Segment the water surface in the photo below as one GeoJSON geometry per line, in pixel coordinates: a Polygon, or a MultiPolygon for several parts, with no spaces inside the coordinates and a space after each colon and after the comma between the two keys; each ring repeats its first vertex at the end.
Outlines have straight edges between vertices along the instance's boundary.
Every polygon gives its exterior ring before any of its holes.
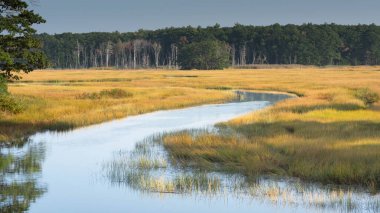
{"type": "MultiPolygon", "coordinates": [[[[104,171],[104,165],[113,161],[118,154],[133,151],[139,142],[152,135],[161,133],[188,129],[209,128],[219,122],[226,121],[249,112],[260,109],[288,97],[280,94],[246,93],[240,93],[237,100],[231,103],[206,105],[176,110],[161,111],[135,116],[78,129],[62,133],[52,132],[37,133],[30,138],[30,142],[20,148],[2,149],[2,158],[9,156],[17,160],[12,163],[22,168],[11,166],[13,170],[1,168],[3,172],[0,180],[6,187],[1,188],[0,211],[18,211],[26,208],[30,212],[178,212],[324,212],[335,212],[337,208],[324,208],[296,203],[295,204],[273,200],[272,191],[276,191],[276,196],[284,196],[284,190],[293,191],[287,187],[292,185],[289,181],[279,180],[265,180],[253,187],[243,185],[239,190],[238,195],[227,190],[222,193],[216,193],[212,195],[205,193],[160,193],[141,190],[122,183],[116,184],[108,178],[104,171]]],[[[377,205],[378,197],[372,197],[364,192],[359,197],[375,200],[371,205],[377,205]]],[[[330,193],[328,189],[318,188],[312,188],[317,194],[330,193]]],[[[362,211],[370,211],[374,208],[368,206],[355,209],[362,211]]],[[[289,193],[285,196],[296,196],[289,193]]]]}

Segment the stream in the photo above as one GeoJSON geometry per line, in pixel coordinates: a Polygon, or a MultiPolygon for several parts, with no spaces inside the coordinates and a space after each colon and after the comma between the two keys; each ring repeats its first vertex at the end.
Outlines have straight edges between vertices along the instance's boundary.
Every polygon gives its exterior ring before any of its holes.
{"type": "MultiPolygon", "coordinates": [[[[160,187],[156,183],[168,184],[175,180],[190,180],[197,183],[196,187],[191,185],[185,190],[175,193],[147,188],[147,176],[143,186],[139,175],[137,180],[129,177],[133,168],[115,168],[126,156],[133,157],[132,152],[142,144],[149,145],[147,138],[166,132],[193,129],[212,129],[216,123],[226,121],[253,111],[262,109],[290,96],[282,94],[256,93],[238,92],[236,100],[223,104],[212,104],[173,110],[159,111],[125,118],[65,132],[49,132],[38,133],[30,137],[29,142],[20,147],[1,148],[2,159],[9,159],[10,167],[1,166],[0,212],[18,212],[23,211],[40,213],[45,212],[187,212],[317,212],[377,212],[380,208],[380,199],[378,195],[371,195],[365,191],[346,189],[307,183],[296,180],[264,177],[253,183],[248,183],[238,175],[229,175],[212,173],[195,175],[192,171],[181,171],[167,164],[149,173],[152,176],[164,181],[155,181],[155,187],[160,187]]],[[[158,153],[163,159],[167,157],[162,147],[152,144],[152,153],[158,153]]],[[[154,179],[149,179],[151,186],[154,179]]]]}

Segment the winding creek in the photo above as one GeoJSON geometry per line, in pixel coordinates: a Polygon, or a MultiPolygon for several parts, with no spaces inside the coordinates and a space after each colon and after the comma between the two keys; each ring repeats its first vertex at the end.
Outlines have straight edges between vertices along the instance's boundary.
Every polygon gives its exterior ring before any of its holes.
{"type": "MultiPolygon", "coordinates": [[[[0,192],[0,212],[16,212],[29,206],[28,212],[190,212],[335,212],[377,212],[380,208],[379,197],[359,190],[355,191],[314,184],[307,184],[296,180],[284,179],[263,178],[253,183],[245,183],[244,178],[236,175],[210,174],[197,175],[205,182],[205,187],[201,184],[176,193],[159,192],[145,188],[139,179],[138,183],[126,180],[115,167],[127,156],[132,157],[131,153],[147,138],[161,133],[189,129],[211,129],[214,124],[260,109],[287,98],[287,95],[279,94],[251,93],[239,92],[239,99],[229,103],[206,105],[175,110],[160,111],[126,118],[62,133],[52,132],[39,133],[32,136],[27,144],[21,147],[3,148],[1,152],[3,156],[12,156],[13,164],[12,168],[3,170],[0,179],[3,183],[0,192]]],[[[179,175],[195,175],[190,171],[181,171],[168,165],[150,172],[150,175],[170,181],[177,179],[179,175]]],[[[165,158],[164,150],[155,144],[151,144],[152,152],[165,158]]]]}

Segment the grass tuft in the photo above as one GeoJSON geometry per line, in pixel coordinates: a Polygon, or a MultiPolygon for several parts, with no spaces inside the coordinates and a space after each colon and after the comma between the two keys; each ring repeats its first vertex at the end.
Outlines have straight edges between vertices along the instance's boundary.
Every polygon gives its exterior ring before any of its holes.
{"type": "Polygon", "coordinates": [[[77,96],[77,99],[93,99],[110,98],[117,99],[124,98],[128,98],[133,96],[133,93],[125,91],[125,90],[114,88],[116,89],[104,90],[103,90],[97,93],[84,93],[77,96]]]}
{"type": "Polygon", "coordinates": [[[380,99],[379,95],[375,92],[374,92],[367,88],[362,88],[360,89],[356,89],[355,92],[355,97],[356,97],[362,101],[367,107],[372,105],[380,100],[380,99]]]}

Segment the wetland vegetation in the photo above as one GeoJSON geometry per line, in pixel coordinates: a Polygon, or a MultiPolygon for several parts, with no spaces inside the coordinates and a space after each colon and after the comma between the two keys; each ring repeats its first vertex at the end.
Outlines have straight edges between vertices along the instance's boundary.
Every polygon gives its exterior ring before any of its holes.
{"type": "Polygon", "coordinates": [[[378,67],[330,67],[323,68],[238,70],[232,69],[211,72],[199,71],[115,71],[93,70],[37,71],[23,76],[22,80],[8,84],[8,90],[13,97],[28,107],[17,113],[3,111],[1,119],[3,140],[13,139],[44,130],[62,130],[162,109],[181,108],[198,104],[227,102],[245,98],[243,93],[237,99],[234,90],[257,91],[275,91],[281,94],[298,94],[293,98],[278,102],[268,99],[276,104],[265,109],[251,113],[217,125],[213,131],[184,131],[165,134],[157,145],[165,156],[152,154],[145,146],[140,147],[146,154],[135,157],[133,162],[123,159],[107,164],[106,175],[113,185],[128,187],[146,193],[200,194],[217,197],[226,194],[237,194],[248,199],[264,198],[267,202],[306,204],[312,206],[330,206],[341,209],[378,209],[379,169],[378,163],[380,122],[378,96],[380,89],[378,67]],[[293,183],[292,178],[297,181],[284,188],[282,181],[293,183]],[[319,186],[309,191],[300,188],[307,188],[315,184],[319,186]],[[272,178],[280,178],[280,182],[272,181],[272,178]],[[231,175],[239,178],[228,179],[231,175]],[[114,79],[127,79],[118,81],[114,79]]]}
{"type": "MultiPolygon", "coordinates": [[[[180,164],[177,156],[173,156],[172,151],[166,152],[165,140],[180,133],[174,133],[152,136],[137,144],[133,150],[117,152],[112,160],[103,165],[104,172],[107,179],[114,185],[127,187],[144,194],[155,193],[167,196],[179,194],[183,196],[195,196],[204,197],[210,200],[220,198],[228,199],[231,195],[236,199],[243,201],[253,199],[273,205],[288,208],[296,206],[302,206],[323,211],[356,212],[376,212],[380,210],[379,195],[367,195],[364,190],[353,186],[345,185],[324,185],[302,181],[296,178],[285,178],[259,175],[254,178],[239,174],[232,170],[226,171],[226,164],[220,163],[217,168],[210,169],[210,163],[199,163],[187,158],[181,158],[180,164]]],[[[192,137],[199,137],[203,134],[221,134],[217,128],[212,130],[197,130],[185,131],[192,137]]],[[[198,140],[201,145],[205,143],[198,140]]],[[[184,152],[189,150],[185,148],[184,152]]]]}

